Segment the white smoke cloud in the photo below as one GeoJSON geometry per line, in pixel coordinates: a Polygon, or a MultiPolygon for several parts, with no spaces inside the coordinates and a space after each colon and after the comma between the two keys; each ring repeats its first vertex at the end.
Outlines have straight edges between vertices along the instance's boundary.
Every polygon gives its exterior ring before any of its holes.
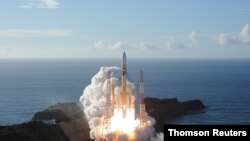
{"type": "Polygon", "coordinates": [[[150,141],[163,141],[164,139],[164,134],[162,133],[158,133],[157,132],[156,137],[151,137],[150,141]]]}
{"type": "MultiPolygon", "coordinates": [[[[106,100],[105,99],[107,80],[108,76],[107,78],[108,71],[111,75],[111,82],[118,90],[121,84],[121,69],[117,67],[101,67],[99,72],[94,75],[91,80],[91,84],[88,85],[85,89],[82,96],[80,97],[80,101],[83,105],[84,109],[84,113],[88,121],[88,122],[90,129],[90,136],[92,139],[99,140],[102,134],[102,133],[99,132],[102,131],[103,125],[103,118],[105,110],[105,104],[106,100]]],[[[151,124],[145,128],[136,128],[135,133],[137,138],[142,141],[151,139],[152,140],[157,141],[161,140],[163,141],[163,137],[159,135],[155,136],[154,137],[155,132],[154,128],[151,126],[156,123],[155,122],[154,118],[148,116],[148,120],[151,124]]],[[[131,82],[128,82],[128,89],[132,90],[134,86],[131,82]]]]}
{"type": "Polygon", "coordinates": [[[102,67],[98,73],[91,79],[91,84],[86,87],[84,91],[82,96],[80,98],[80,102],[83,104],[84,110],[85,115],[88,121],[89,121],[89,125],[91,130],[90,133],[90,137],[93,139],[95,139],[99,136],[97,135],[96,134],[96,130],[97,131],[100,125],[100,123],[99,123],[101,119],[104,114],[105,108],[105,87],[107,78],[108,70],[109,72],[110,70],[113,81],[118,81],[118,77],[117,73],[121,70],[120,69],[116,67],[112,67],[106,68],[108,67],[102,67]]]}

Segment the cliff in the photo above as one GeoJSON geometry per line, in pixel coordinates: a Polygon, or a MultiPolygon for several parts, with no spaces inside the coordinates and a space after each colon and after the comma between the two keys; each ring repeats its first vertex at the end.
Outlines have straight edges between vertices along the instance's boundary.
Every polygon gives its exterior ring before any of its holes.
{"type": "Polygon", "coordinates": [[[200,100],[193,100],[182,102],[178,101],[177,98],[169,99],[161,99],[149,97],[147,98],[145,98],[146,110],[149,115],[155,118],[156,122],[155,128],[157,132],[162,132],[163,130],[163,126],[166,120],[174,118],[188,114],[199,113],[201,113],[205,106],[200,100]]]}
{"type": "Polygon", "coordinates": [[[7,126],[1,126],[0,129],[0,140],[3,141],[70,141],[70,138],[64,133],[62,129],[55,125],[46,124],[42,122],[36,121],[32,121],[30,122],[17,125],[7,126]]]}

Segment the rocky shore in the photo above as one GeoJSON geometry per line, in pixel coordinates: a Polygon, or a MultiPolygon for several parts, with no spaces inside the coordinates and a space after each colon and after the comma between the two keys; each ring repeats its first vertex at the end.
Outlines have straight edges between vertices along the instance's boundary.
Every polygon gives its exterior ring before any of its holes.
{"type": "MultiPolygon", "coordinates": [[[[66,141],[87,141],[91,140],[89,136],[89,129],[87,121],[84,116],[83,111],[81,106],[75,103],[58,103],[51,106],[42,111],[35,113],[31,121],[27,123],[17,124],[19,125],[4,126],[0,126],[0,140],[3,141],[66,141]]],[[[146,110],[150,116],[154,117],[157,121],[155,126],[156,132],[163,131],[163,126],[167,118],[168,119],[175,118],[177,117],[199,112],[200,114],[205,107],[202,101],[198,100],[193,100],[182,102],[178,101],[176,98],[170,99],[163,99],[153,98],[147,97],[149,98],[145,98],[146,110]]]]}

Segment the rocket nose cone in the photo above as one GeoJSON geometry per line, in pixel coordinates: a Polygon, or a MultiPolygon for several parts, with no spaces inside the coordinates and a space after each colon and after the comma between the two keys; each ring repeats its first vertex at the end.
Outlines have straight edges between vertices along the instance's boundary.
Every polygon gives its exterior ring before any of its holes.
{"type": "Polygon", "coordinates": [[[123,52],[123,64],[126,64],[126,54],[127,53],[123,52]]]}

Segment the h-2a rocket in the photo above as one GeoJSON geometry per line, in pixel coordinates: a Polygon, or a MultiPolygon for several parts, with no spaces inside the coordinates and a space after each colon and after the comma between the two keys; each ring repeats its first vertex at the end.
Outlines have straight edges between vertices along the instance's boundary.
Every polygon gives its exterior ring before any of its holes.
{"type": "Polygon", "coordinates": [[[126,77],[127,73],[127,67],[126,54],[127,53],[123,52],[122,63],[122,86],[120,98],[121,98],[120,101],[120,108],[122,109],[123,117],[127,116],[126,115],[126,112],[129,107],[130,109],[130,104],[129,95],[127,91],[127,81],[126,77]]]}

